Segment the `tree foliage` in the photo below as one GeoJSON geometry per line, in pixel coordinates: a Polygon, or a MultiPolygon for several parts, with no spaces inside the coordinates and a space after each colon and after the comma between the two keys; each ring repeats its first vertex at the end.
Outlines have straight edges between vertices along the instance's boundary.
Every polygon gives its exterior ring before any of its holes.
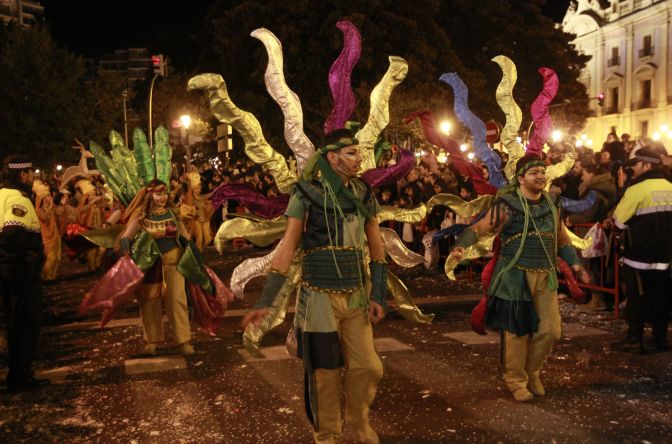
{"type": "Polygon", "coordinates": [[[4,135],[0,150],[1,156],[16,152],[27,153],[36,165],[44,167],[57,162],[77,161],[78,154],[70,148],[76,138],[87,144],[92,139],[100,142],[106,139],[111,128],[123,128],[123,115],[121,93],[126,82],[123,76],[112,74],[102,74],[92,79],[86,78],[83,59],[56,45],[47,29],[40,26],[28,29],[11,26],[0,31],[0,134],[4,135]]]}

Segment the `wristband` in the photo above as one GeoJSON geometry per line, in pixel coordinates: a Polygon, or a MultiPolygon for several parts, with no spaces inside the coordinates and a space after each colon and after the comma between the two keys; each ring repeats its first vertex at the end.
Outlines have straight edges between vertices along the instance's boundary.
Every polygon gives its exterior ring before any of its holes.
{"type": "Polygon", "coordinates": [[[130,253],[130,248],[131,250],[130,240],[126,238],[122,238],[120,242],[120,253],[123,257],[126,253],[130,253]]]}
{"type": "Polygon", "coordinates": [[[474,244],[478,241],[478,237],[474,231],[467,227],[457,239],[453,247],[453,248],[457,247],[461,247],[466,248],[474,244]]]}
{"type": "Polygon", "coordinates": [[[371,290],[370,299],[381,305],[383,309],[387,312],[387,305],[384,298],[387,292],[387,263],[383,261],[370,261],[369,266],[372,286],[371,290]]]}
{"type": "Polygon", "coordinates": [[[576,253],[576,249],[570,244],[566,244],[558,249],[558,256],[564,260],[571,266],[576,265],[581,263],[576,253]]]}
{"type": "Polygon", "coordinates": [[[271,269],[267,275],[267,279],[260,298],[254,308],[266,308],[272,305],[277,295],[287,280],[288,279],[287,275],[276,270],[271,269]]]}

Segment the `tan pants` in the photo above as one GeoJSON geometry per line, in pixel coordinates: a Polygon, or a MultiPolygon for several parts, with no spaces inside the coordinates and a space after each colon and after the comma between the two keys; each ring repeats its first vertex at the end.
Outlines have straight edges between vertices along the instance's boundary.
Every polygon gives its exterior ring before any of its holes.
{"type": "Polygon", "coordinates": [[[46,253],[46,257],[44,265],[43,264],[42,278],[47,281],[56,279],[58,275],[58,271],[62,255],[60,237],[50,250],[46,253]]]}
{"type": "Polygon", "coordinates": [[[190,325],[188,315],[184,278],[177,270],[177,265],[182,252],[176,248],[164,254],[162,258],[163,284],[151,284],[142,286],[138,297],[145,341],[154,344],[163,342],[165,338],[163,324],[163,305],[165,302],[165,312],[173,327],[176,343],[181,344],[189,342],[191,338],[190,325]],[[162,291],[160,285],[164,286],[162,291]]]}
{"type": "MultiPolygon", "coordinates": [[[[378,383],[383,376],[383,366],[374,348],[372,327],[368,319],[368,312],[365,308],[348,309],[349,294],[334,294],[330,296],[334,315],[338,324],[339,336],[344,356],[346,372],[345,379],[346,421],[355,431],[360,441],[367,443],[379,443],[378,436],[369,424],[369,408],[375,397],[378,383]]],[[[341,433],[340,374],[340,370],[316,369],[316,377],[319,430],[314,432],[315,443],[332,443],[341,433]]]]}
{"type": "Polygon", "coordinates": [[[209,245],[212,240],[212,238],[209,221],[201,222],[195,220],[192,225],[192,229],[195,243],[199,251],[204,251],[205,247],[209,245]]]}
{"type": "Polygon", "coordinates": [[[105,248],[101,247],[95,247],[86,251],[85,255],[87,260],[87,267],[88,271],[94,271],[98,270],[101,266],[103,257],[105,252],[105,248]]]}
{"type": "Polygon", "coordinates": [[[526,272],[527,281],[531,291],[535,309],[540,321],[538,331],[532,335],[518,336],[509,332],[505,332],[505,372],[504,377],[507,387],[513,392],[522,388],[526,388],[529,380],[539,379],[540,371],[552,348],[556,341],[560,339],[561,333],[561,319],[558,304],[557,290],[547,289],[547,273],[526,272]]]}

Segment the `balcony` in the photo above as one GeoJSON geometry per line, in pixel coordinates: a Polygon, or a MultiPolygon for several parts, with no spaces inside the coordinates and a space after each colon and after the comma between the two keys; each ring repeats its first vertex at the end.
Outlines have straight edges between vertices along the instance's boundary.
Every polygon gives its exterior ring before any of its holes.
{"type": "Polygon", "coordinates": [[[637,102],[633,102],[632,110],[638,110],[642,109],[651,108],[652,104],[652,102],[650,98],[646,99],[643,99],[637,102]]]}
{"type": "Polygon", "coordinates": [[[620,57],[617,56],[610,59],[608,59],[607,64],[608,67],[620,66],[620,57]]]}
{"type": "Polygon", "coordinates": [[[610,106],[604,108],[604,114],[618,114],[619,112],[618,106],[610,106]]]}
{"type": "Polygon", "coordinates": [[[639,58],[649,57],[653,55],[653,46],[648,46],[650,47],[645,47],[639,50],[639,58]]]}

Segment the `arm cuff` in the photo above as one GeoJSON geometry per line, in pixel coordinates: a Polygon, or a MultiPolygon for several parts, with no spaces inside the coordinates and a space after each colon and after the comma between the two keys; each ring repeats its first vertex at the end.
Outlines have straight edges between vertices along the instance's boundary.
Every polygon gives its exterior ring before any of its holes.
{"type": "Polygon", "coordinates": [[[277,295],[287,280],[288,276],[272,269],[267,273],[267,279],[260,298],[254,308],[266,308],[272,306],[273,303],[277,295]]]}
{"type": "Polygon", "coordinates": [[[474,231],[467,227],[457,239],[453,247],[461,247],[466,248],[474,244],[478,241],[478,237],[474,231]]]}
{"type": "Polygon", "coordinates": [[[372,286],[371,291],[370,298],[382,306],[387,313],[387,306],[385,300],[385,296],[387,292],[387,263],[383,261],[370,261],[369,266],[371,277],[371,282],[372,286]]]}
{"type": "Polygon", "coordinates": [[[568,244],[563,246],[558,249],[558,255],[564,260],[571,266],[576,265],[581,263],[577,255],[576,250],[572,245],[568,244]]]}

